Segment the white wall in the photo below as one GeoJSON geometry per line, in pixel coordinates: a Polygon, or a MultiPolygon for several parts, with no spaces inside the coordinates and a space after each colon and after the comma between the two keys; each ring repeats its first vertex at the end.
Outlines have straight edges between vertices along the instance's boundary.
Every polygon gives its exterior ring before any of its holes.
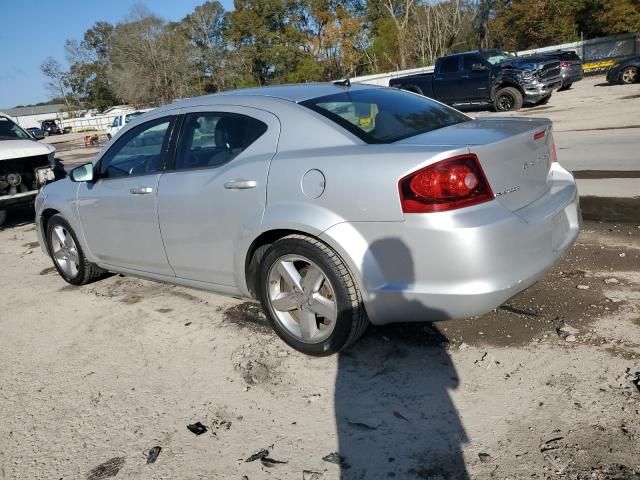
{"type": "Polygon", "coordinates": [[[48,114],[25,115],[23,116],[11,117],[15,122],[23,128],[40,127],[40,120],[56,119],[60,117],[55,113],[46,113],[48,114]]]}

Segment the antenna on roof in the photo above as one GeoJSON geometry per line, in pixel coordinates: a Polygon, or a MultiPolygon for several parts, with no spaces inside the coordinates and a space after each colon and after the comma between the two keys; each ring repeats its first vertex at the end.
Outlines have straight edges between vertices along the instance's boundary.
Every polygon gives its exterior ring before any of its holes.
{"type": "Polygon", "coordinates": [[[351,84],[349,76],[347,76],[346,79],[338,81],[333,82],[334,84],[334,85],[346,87],[346,88],[350,88],[351,86],[351,84]]]}

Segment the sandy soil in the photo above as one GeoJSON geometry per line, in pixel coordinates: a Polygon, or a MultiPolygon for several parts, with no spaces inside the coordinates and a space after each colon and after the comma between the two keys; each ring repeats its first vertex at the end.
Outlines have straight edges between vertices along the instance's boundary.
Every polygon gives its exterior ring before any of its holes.
{"type": "Polygon", "coordinates": [[[398,325],[370,330],[353,349],[331,358],[309,358],[288,349],[269,329],[255,304],[117,275],[81,288],[65,285],[38,247],[33,224],[25,218],[0,231],[0,284],[3,298],[0,320],[0,478],[84,478],[95,480],[107,478],[342,479],[411,478],[424,479],[515,478],[640,479],[640,391],[633,382],[640,365],[640,225],[589,224],[568,256],[540,282],[498,310],[480,318],[434,325],[398,325]],[[200,421],[208,430],[197,436],[186,427],[200,421]],[[146,464],[150,448],[162,447],[155,463],[146,464]],[[267,458],[245,461],[265,448],[267,458]]]}

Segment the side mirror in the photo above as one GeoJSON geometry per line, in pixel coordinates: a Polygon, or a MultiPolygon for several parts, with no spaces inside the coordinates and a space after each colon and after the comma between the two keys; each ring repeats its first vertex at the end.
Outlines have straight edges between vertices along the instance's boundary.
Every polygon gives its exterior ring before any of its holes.
{"type": "Polygon", "coordinates": [[[472,65],[472,71],[477,72],[482,72],[488,70],[488,67],[480,63],[477,63],[472,65]]]}
{"type": "Polygon", "coordinates": [[[74,168],[70,173],[70,179],[74,182],[92,182],[95,178],[95,174],[94,167],[92,163],[88,163],[74,168]]]}

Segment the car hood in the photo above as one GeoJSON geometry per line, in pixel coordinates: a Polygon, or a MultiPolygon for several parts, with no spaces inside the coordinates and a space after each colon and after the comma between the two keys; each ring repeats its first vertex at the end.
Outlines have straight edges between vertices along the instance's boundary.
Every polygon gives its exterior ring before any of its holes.
{"type": "Polygon", "coordinates": [[[55,151],[55,147],[49,144],[39,143],[33,140],[26,140],[18,139],[16,140],[0,140],[0,161],[19,158],[36,156],[39,155],[47,155],[55,151]]]}
{"type": "Polygon", "coordinates": [[[558,62],[560,61],[547,58],[540,56],[532,56],[524,58],[508,60],[500,64],[500,67],[505,68],[511,68],[527,70],[533,70],[545,64],[558,62]]]}

